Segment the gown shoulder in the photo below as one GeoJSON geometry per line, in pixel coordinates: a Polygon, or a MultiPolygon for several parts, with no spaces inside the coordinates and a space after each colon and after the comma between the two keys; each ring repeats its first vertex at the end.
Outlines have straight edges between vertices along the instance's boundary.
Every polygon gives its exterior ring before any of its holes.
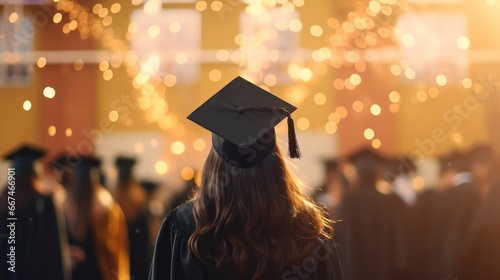
{"type": "MultiPolygon", "coordinates": [[[[217,280],[221,279],[214,270],[212,270],[203,265],[190,250],[188,244],[189,238],[196,229],[196,225],[192,211],[193,206],[193,202],[186,202],[168,213],[163,222],[157,237],[155,248],[149,275],[149,280],[183,280],[187,279],[208,280],[217,280]]],[[[336,246],[332,240],[318,240],[318,244],[310,257],[305,258],[303,263],[299,264],[303,269],[298,275],[294,265],[290,270],[284,272],[282,279],[300,279],[306,272],[311,280],[343,280],[342,271],[338,257],[336,246]],[[308,270],[313,267],[314,269],[308,270]]]]}

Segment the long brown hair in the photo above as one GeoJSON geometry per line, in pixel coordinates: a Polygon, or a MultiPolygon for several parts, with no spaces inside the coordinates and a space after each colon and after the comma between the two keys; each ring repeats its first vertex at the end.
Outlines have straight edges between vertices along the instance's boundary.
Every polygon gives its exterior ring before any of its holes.
{"type": "Polygon", "coordinates": [[[81,241],[86,237],[90,223],[91,208],[92,198],[94,194],[94,188],[95,180],[93,172],[97,171],[97,167],[87,166],[81,166],[76,168],[74,182],[68,187],[67,194],[66,209],[68,229],[74,239],[81,241]]]}
{"type": "Polygon", "coordinates": [[[199,260],[206,265],[215,269],[222,279],[280,279],[283,272],[288,268],[304,259],[315,247],[318,238],[331,238],[332,231],[331,222],[327,217],[325,212],[304,195],[300,184],[288,171],[281,153],[277,148],[261,162],[255,166],[245,169],[233,167],[219,157],[212,147],[202,173],[202,186],[194,202],[193,213],[197,228],[190,238],[188,245],[190,249],[199,260]]]}

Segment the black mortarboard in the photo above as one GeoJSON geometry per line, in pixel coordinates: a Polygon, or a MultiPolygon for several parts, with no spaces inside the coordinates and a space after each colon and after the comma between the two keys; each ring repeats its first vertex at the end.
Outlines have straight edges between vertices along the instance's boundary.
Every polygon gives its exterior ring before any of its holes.
{"type": "Polygon", "coordinates": [[[274,127],[286,117],[288,121],[289,152],[290,158],[300,158],[301,156],[295,133],[294,124],[290,114],[294,112],[297,108],[267,91],[240,77],[237,77],[219,91],[188,116],[190,120],[212,132],[212,143],[215,150],[224,160],[239,167],[248,168],[257,164],[275,149],[275,136],[274,127]]]}
{"type": "Polygon", "coordinates": [[[115,161],[115,164],[118,169],[118,175],[120,180],[127,180],[131,178],[132,174],[132,169],[136,162],[136,159],[132,157],[120,156],[118,156],[115,161]]]}
{"type": "Polygon", "coordinates": [[[324,158],[323,157],[322,162],[324,169],[327,173],[330,172],[338,170],[339,166],[339,164],[338,160],[329,158],[324,158]]]}
{"type": "Polygon", "coordinates": [[[370,148],[363,148],[353,153],[348,157],[349,161],[355,165],[358,163],[363,162],[378,163],[382,162],[384,158],[378,153],[372,149],[370,148]]]}
{"type": "Polygon", "coordinates": [[[469,153],[469,156],[471,163],[488,162],[494,159],[494,152],[493,147],[487,144],[478,144],[471,149],[469,153]]]}
{"type": "Polygon", "coordinates": [[[148,194],[152,194],[159,186],[159,183],[157,182],[147,180],[143,180],[142,179],[141,184],[144,189],[148,194]]]}
{"type": "Polygon", "coordinates": [[[383,157],[378,153],[374,150],[370,148],[363,148],[351,154],[347,159],[356,167],[358,177],[360,181],[361,187],[374,187],[377,177],[377,172],[380,165],[383,161],[383,157]]]}
{"type": "Polygon", "coordinates": [[[42,157],[46,154],[46,150],[44,148],[38,147],[31,145],[26,144],[22,144],[10,152],[5,155],[4,157],[12,162],[12,167],[18,169],[18,172],[28,171],[29,172],[33,172],[33,162],[38,159],[42,157]]]}
{"type": "Polygon", "coordinates": [[[115,165],[119,167],[131,167],[136,163],[136,159],[132,157],[120,156],[118,156],[115,161],[115,165]]]}
{"type": "Polygon", "coordinates": [[[469,167],[470,159],[468,154],[464,152],[458,150],[454,150],[449,154],[445,158],[444,162],[443,163],[447,168],[444,169],[452,169],[457,171],[458,172],[467,172],[469,171],[469,167]]]}
{"type": "Polygon", "coordinates": [[[79,162],[75,167],[75,175],[74,182],[76,183],[87,184],[90,182],[91,176],[91,170],[94,168],[100,168],[101,162],[101,160],[93,156],[89,155],[84,155],[86,156],[79,156],[80,161],[79,162]]]}

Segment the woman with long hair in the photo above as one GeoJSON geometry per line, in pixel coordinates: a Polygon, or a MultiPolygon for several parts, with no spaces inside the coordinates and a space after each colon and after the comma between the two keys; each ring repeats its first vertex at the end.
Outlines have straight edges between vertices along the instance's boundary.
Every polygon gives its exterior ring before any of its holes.
{"type": "Polygon", "coordinates": [[[276,143],[274,128],[284,118],[288,119],[290,157],[296,158],[300,156],[290,115],[296,108],[238,76],[230,83],[189,116],[191,120],[212,131],[212,147],[204,166],[200,191],[193,199],[170,212],[165,219],[157,239],[150,275],[150,279],[253,279],[342,279],[342,274],[335,246],[331,238],[333,233],[332,224],[323,210],[302,193],[301,184],[290,173],[276,143]]]}
{"type": "Polygon", "coordinates": [[[111,195],[99,182],[100,170],[99,171],[100,160],[89,156],[78,157],[78,163],[75,167],[74,181],[68,188],[64,206],[68,229],[68,237],[71,249],[72,265],[72,280],[100,279],[105,280],[130,280],[129,255],[127,229],[125,217],[120,207],[114,200],[111,195]]]}

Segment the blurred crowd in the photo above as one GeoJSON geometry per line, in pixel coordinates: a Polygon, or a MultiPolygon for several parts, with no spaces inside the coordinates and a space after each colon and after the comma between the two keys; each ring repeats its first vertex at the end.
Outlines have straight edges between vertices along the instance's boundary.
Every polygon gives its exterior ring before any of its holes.
{"type": "MultiPolygon", "coordinates": [[[[407,157],[387,158],[368,148],[357,151],[345,158],[334,160],[324,160],[325,177],[324,182],[313,195],[313,199],[328,210],[335,222],[335,238],[346,280],[439,279],[500,279],[500,191],[499,162],[488,145],[479,145],[467,151],[456,151],[440,158],[440,177],[434,185],[419,189],[414,186],[418,163],[407,157]]],[[[6,156],[15,172],[1,195],[0,212],[2,221],[15,216],[15,230],[2,228],[0,234],[1,261],[0,266],[1,279],[117,279],[147,279],[153,247],[158,230],[166,213],[190,198],[197,186],[193,181],[186,182],[186,187],[166,201],[159,194],[160,185],[155,181],[139,180],[134,177],[135,158],[116,156],[117,182],[112,186],[106,183],[101,168],[101,161],[94,157],[63,154],[49,161],[50,170],[57,182],[48,181],[51,176],[44,175],[39,161],[47,152],[39,147],[22,145],[6,156]],[[15,234],[14,263],[10,257],[12,250],[8,238],[15,234]],[[16,273],[8,272],[10,265],[15,265],[16,273]],[[9,196],[16,198],[12,204],[9,196]]]]}
{"type": "Polygon", "coordinates": [[[451,279],[500,279],[500,192],[499,161],[494,156],[492,148],[487,145],[479,145],[467,151],[455,151],[440,158],[440,173],[438,182],[419,191],[414,186],[418,162],[406,157],[387,158],[369,149],[358,151],[344,160],[328,160],[324,161],[326,180],[314,195],[315,201],[327,207],[336,223],[334,238],[337,244],[345,278],[349,280],[398,279],[438,280],[451,279]]]}
{"type": "Polygon", "coordinates": [[[95,157],[63,154],[49,161],[47,174],[40,161],[47,153],[43,148],[27,145],[21,145],[4,157],[11,162],[11,171],[7,186],[2,193],[0,203],[0,217],[4,222],[9,218],[16,217],[12,228],[2,227],[0,233],[0,279],[21,279],[100,280],[147,279],[156,236],[162,221],[166,213],[188,199],[196,186],[194,181],[186,181],[185,187],[177,193],[173,193],[166,201],[159,193],[160,183],[149,180],[135,179],[133,169],[137,159],[118,155],[115,160],[117,179],[113,187],[107,184],[101,166],[101,160],[95,157]],[[9,243],[9,238],[15,239],[15,243],[9,243]]]}

